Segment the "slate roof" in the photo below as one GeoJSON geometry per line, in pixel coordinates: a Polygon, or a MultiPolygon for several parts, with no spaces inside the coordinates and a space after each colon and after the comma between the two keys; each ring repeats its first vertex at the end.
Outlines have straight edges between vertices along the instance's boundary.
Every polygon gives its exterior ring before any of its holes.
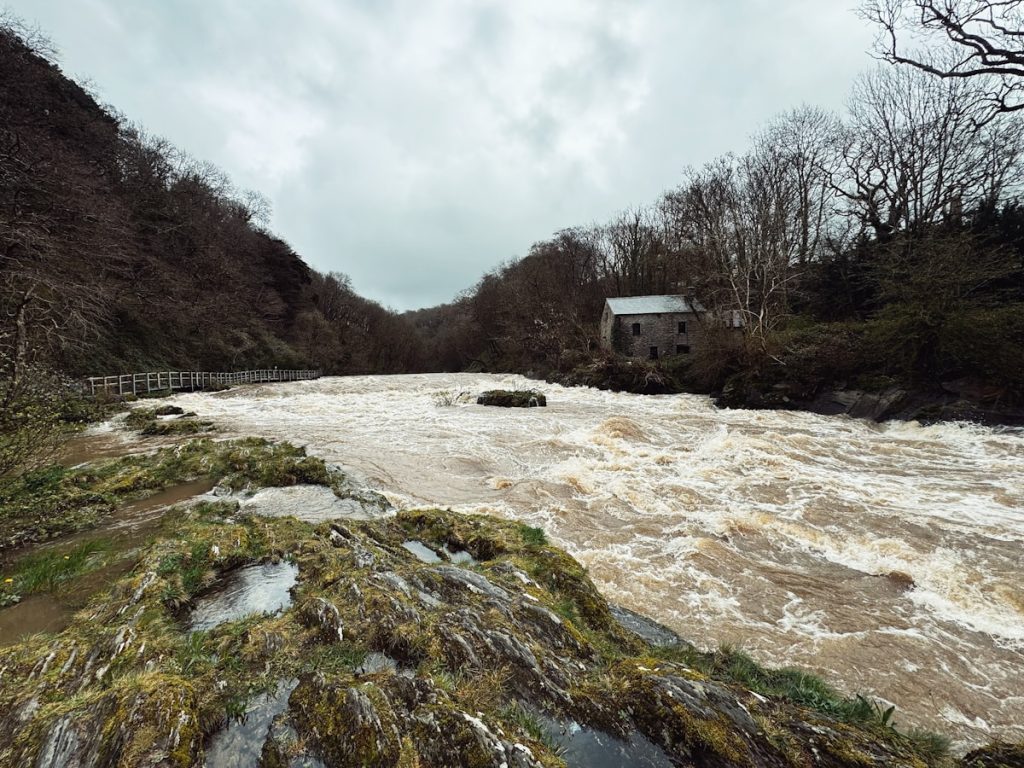
{"type": "Polygon", "coordinates": [[[681,295],[655,295],[653,296],[643,296],[608,298],[606,302],[614,315],[631,315],[705,312],[704,307],[694,299],[689,299],[681,295]]]}

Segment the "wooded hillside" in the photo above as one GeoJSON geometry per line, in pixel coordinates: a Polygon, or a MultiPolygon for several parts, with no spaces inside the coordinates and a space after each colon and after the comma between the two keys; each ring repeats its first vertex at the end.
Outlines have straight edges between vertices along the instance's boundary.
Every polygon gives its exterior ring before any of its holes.
{"type": "Polygon", "coordinates": [[[266,230],[267,204],[258,194],[235,190],[224,173],[135,126],[61,73],[45,40],[18,27],[16,21],[0,19],[0,262],[0,377],[9,383],[30,367],[75,375],[156,369],[227,370],[240,367],[317,367],[333,373],[402,371],[416,362],[412,334],[401,318],[354,293],[344,275],[318,275],[285,242],[266,230]]]}

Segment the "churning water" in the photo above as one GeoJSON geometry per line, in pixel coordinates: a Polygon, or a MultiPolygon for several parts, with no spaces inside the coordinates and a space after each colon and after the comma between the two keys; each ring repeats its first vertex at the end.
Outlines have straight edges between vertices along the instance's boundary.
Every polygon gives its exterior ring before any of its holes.
{"type": "Polygon", "coordinates": [[[217,422],[228,434],[256,434],[305,444],[311,453],[353,469],[400,507],[429,504],[511,517],[544,527],[551,538],[581,560],[609,599],[658,619],[701,647],[736,642],[770,665],[794,664],[821,672],[849,692],[864,691],[897,705],[897,725],[927,727],[954,735],[961,746],[995,738],[1024,740],[1024,435],[970,425],[885,424],[791,412],[719,411],[700,396],[637,396],[546,385],[548,409],[488,409],[456,394],[536,385],[520,377],[461,374],[338,378],[176,397],[179,404],[217,422]]]}

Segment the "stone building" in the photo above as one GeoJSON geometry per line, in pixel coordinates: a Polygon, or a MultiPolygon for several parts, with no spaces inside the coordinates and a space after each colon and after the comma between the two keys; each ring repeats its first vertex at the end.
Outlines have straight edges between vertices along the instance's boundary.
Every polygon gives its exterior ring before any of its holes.
{"type": "Polygon", "coordinates": [[[654,359],[667,356],[689,354],[701,344],[704,328],[703,324],[709,314],[699,302],[692,298],[680,295],[660,295],[610,298],[606,301],[600,325],[602,347],[628,357],[654,359]]]}

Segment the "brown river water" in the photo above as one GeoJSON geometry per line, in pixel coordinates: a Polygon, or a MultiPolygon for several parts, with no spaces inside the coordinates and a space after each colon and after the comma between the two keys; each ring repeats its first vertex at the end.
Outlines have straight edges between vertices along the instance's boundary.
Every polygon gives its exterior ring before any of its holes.
{"type": "Polygon", "coordinates": [[[958,748],[993,739],[1024,740],[1024,434],[970,425],[879,424],[803,413],[716,410],[705,397],[685,395],[649,397],[543,385],[550,407],[525,410],[475,406],[475,394],[486,389],[537,386],[522,377],[456,374],[344,378],[240,388],[220,394],[180,394],[170,400],[217,422],[226,435],[258,435],[305,444],[310,452],[349,469],[400,507],[434,505],[504,516],[544,527],[550,538],[582,561],[608,599],[662,621],[699,646],[738,643],[767,665],[798,665],[821,673],[848,693],[863,692],[897,705],[898,727],[925,727],[952,735],[958,748]]]}

